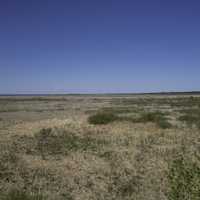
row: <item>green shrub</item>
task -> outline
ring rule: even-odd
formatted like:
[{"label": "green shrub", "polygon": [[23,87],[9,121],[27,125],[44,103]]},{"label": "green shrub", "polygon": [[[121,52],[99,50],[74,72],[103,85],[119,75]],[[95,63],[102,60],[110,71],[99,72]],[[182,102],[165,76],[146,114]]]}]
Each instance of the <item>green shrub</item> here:
[{"label": "green shrub", "polygon": [[99,112],[99,113],[92,115],[88,118],[88,122],[91,124],[107,124],[116,120],[117,118],[117,116],[112,113],[108,112]]},{"label": "green shrub", "polygon": [[166,118],[164,113],[160,112],[156,111],[158,112],[151,112],[143,113],[138,119],[134,119],[133,123],[134,122],[144,122],[142,123],[151,122],[156,123],[159,127],[164,129],[171,128],[172,126],[167,120],[167,118]]},{"label": "green shrub", "polygon": [[139,119],[140,122],[155,122],[157,115],[154,113],[143,113]]},{"label": "green shrub", "polygon": [[169,180],[169,191],[168,196],[169,200],[199,200],[200,198],[200,166],[195,162],[188,158],[187,159],[182,155],[175,159],[170,167],[168,178]]},{"label": "green shrub", "polygon": [[170,123],[166,120],[159,120],[157,123],[158,126],[163,129],[167,129],[172,128],[172,124]]},{"label": "green shrub", "polygon": [[141,116],[138,121],[143,122],[156,122],[161,120],[165,120],[163,119],[165,118],[163,113],[159,112],[146,112],[145,114],[144,112]]},{"label": "green shrub", "polygon": [[183,115],[179,117],[179,120],[182,121],[187,122],[185,123],[192,124],[194,123],[199,119],[195,116],[194,116],[186,114],[187,115]]}]

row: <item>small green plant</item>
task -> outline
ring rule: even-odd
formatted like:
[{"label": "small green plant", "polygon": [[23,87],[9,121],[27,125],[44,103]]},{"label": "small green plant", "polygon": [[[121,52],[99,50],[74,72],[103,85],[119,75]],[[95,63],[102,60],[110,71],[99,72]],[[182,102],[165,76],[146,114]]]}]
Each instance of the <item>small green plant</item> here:
[{"label": "small green plant", "polygon": [[115,114],[108,112],[99,112],[99,113],[92,115],[88,118],[88,122],[91,124],[107,124],[112,122],[118,119],[118,118]]},{"label": "small green plant", "polygon": [[173,161],[169,170],[169,176],[168,174],[169,184],[169,191],[168,196],[169,200],[199,200],[200,198],[200,166],[195,162],[188,158],[186,159],[183,154]]}]

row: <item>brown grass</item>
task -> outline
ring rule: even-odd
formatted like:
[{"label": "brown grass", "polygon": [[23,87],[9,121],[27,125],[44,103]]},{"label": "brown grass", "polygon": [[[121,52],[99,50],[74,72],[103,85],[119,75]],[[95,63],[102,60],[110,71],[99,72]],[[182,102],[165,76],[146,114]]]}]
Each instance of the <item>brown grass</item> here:
[{"label": "brown grass", "polygon": [[[192,180],[182,175],[182,183],[172,176],[172,172],[178,175],[185,171],[189,173],[194,169],[198,171],[200,152],[199,146],[200,142],[199,129],[180,120],[180,116],[186,114],[191,116],[193,112],[185,112],[185,110],[198,108],[199,98],[178,97],[134,97],[84,96],[70,97],[57,97],[48,101],[48,97],[30,100],[21,99],[7,101],[6,108],[10,112],[1,112],[0,133],[0,199],[11,200],[16,200],[20,198],[26,200],[46,199],[51,200],[128,200],[161,200],[172,199],[177,200],[186,199],[187,194],[192,199],[198,199],[195,192],[199,190],[198,174],[191,173]],[[112,112],[118,116],[118,120],[100,126],[89,124],[87,120],[92,110],[95,112],[100,110]],[[159,119],[164,117],[174,126],[164,129],[158,125]],[[183,161],[174,166],[180,155],[188,161],[185,166]],[[131,120],[119,120],[124,119],[141,119],[142,115],[144,120],[136,123]],[[179,188],[184,188],[184,184],[187,184],[187,192],[183,194]],[[144,113],[164,113],[148,116],[144,117]],[[5,106],[5,100],[0,102],[0,107]],[[35,112],[39,107],[44,112]],[[197,188],[191,188],[194,182]],[[195,168],[192,167],[195,162]]]}]

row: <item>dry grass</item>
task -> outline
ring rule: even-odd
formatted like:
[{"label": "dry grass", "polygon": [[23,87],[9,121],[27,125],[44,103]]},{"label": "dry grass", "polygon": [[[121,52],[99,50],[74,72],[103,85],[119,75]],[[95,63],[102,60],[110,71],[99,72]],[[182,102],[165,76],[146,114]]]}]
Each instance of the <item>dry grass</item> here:
[{"label": "dry grass", "polygon": [[[88,96],[69,97],[42,97],[35,99],[4,99],[0,101],[1,112],[0,131],[0,199],[5,200],[83,200],[167,200],[187,200],[198,200],[200,188],[199,175],[200,159],[200,136],[196,122],[200,99],[196,97],[146,97],[142,96],[138,97]],[[88,123],[88,117],[99,111],[112,113],[118,117],[109,124],[94,125]],[[195,114],[194,126],[181,120],[185,114],[190,120]],[[6,105],[7,112],[2,108]],[[39,108],[43,112],[38,112]]]}]

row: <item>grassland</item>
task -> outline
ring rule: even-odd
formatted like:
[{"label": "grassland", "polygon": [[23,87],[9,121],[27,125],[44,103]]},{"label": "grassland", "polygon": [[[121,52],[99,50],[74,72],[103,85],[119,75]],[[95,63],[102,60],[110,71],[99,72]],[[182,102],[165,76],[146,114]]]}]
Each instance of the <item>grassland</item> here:
[{"label": "grassland", "polygon": [[0,97],[0,199],[5,200],[200,200],[200,96],[180,95],[130,95],[95,95],[37,96],[26,96]]}]

